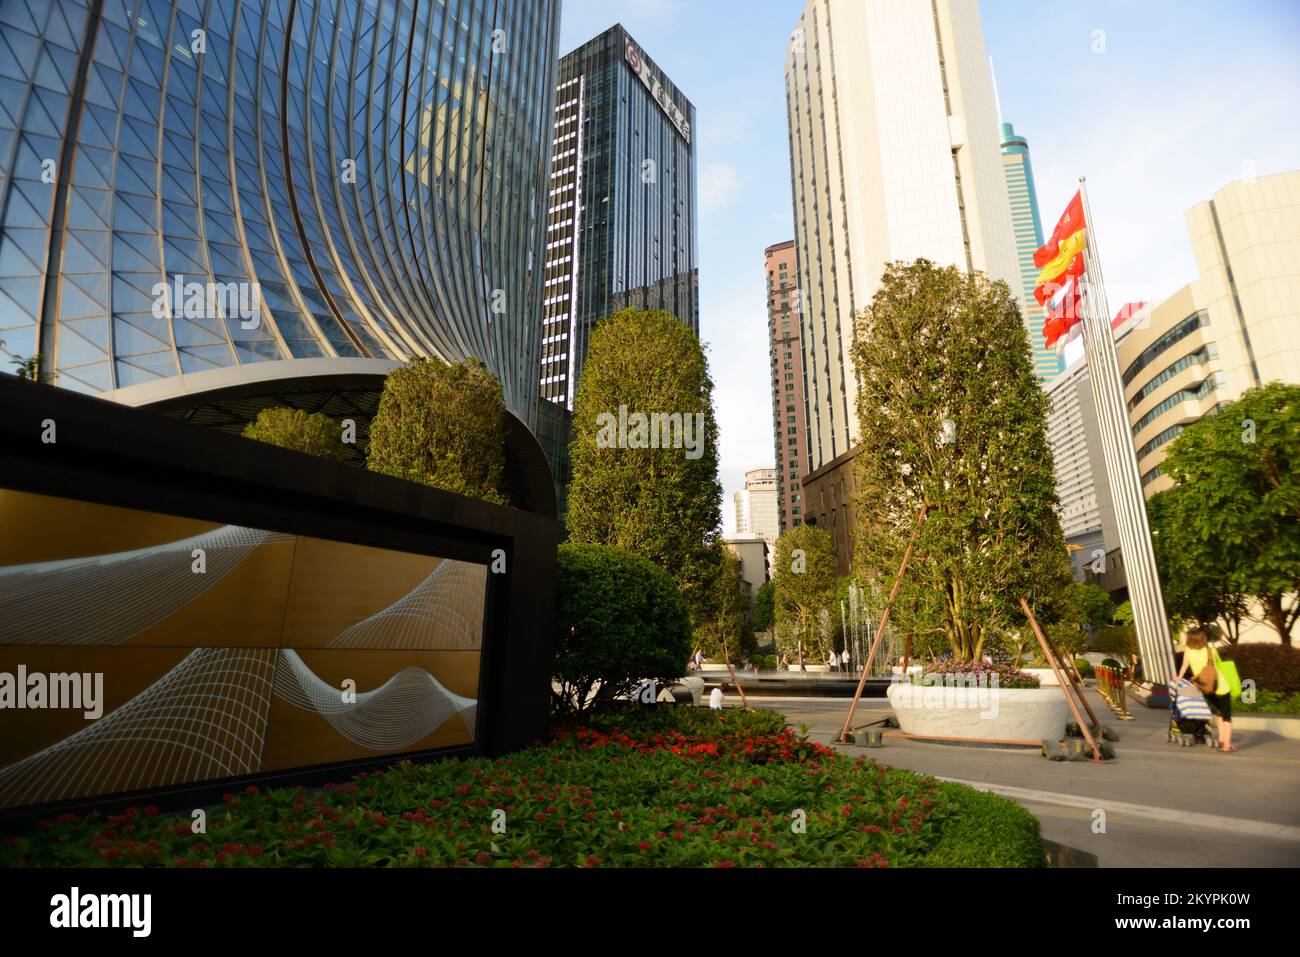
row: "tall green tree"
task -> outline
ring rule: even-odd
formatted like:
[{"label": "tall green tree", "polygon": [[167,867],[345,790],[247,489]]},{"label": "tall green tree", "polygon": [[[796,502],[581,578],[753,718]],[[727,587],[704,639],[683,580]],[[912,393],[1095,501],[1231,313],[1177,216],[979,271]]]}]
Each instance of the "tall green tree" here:
[{"label": "tall green tree", "polygon": [[1171,619],[1178,622],[1190,619],[1202,623],[1217,622],[1231,645],[1239,640],[1243,624],[1250,619],[1251,596],[1242,591],[1244,582],[1239,570],[1224,562],[1218,544],[1197,534],[1186,522],[1184,511],[1187,506],[1186,491],[1177,485],[1154,495],[1146,504],[1165,608]]},{"label": "tall green tree", "polygon": [[923,501],[929,513],[917,532],[918,559],[908,571],[893,612],[900,628],[915,628],[917,635],[941,633],[957,661],[979,660],[987,637],[1022,623],[1019,600],[1023,595],[1035,609],[1058,604],[1071,575],[1056,509],[1055,477],[1046,434],[1047,399],[1035,376],[1019,306],[1006,283],[922,260],[888,265],[871,305],[860,318],[853,353],[859,381],[857,411],[862,450],[858,456],[859,574],[895,576]]},{"label": "tall green tree", "polygon": [[767,580],[759,589],[754,599],[753,624],[755,630],[765,632],[772,628],[775,621],[775,609],[774,605],[775,593],[775,583],[771,580]]},{"label": "tall green tree", "polygon": [[368,469],[497,504],[508,502],[503,488],[507,418],[501,385],[480,361],[472,358],[455,365],[435,359],[418,359],[389,373],[370,430]]},{"label": "tall green tree", "polygon": [[700,621],[695,628],[696,642],[707,657],[720,660],[727,654],[736,660],[748,650],[747,630],[753,630],[750,622],[751,606],[742,589],[743,585],[741,561],[723,543],[719,542],[713,547],[717,550],[715,572],[708,587]]},{"label": "tall green tree", "polygon": [[832,537],[828,531],[812,525],[801,525],[785,530],[776,542],[773,564],[778,651],[789,655],[792,662],[801,651],[803,657],[818,663],[830,655],[838,621],[836,561]]},{"label": "tall green tree", "polygon": [[1167,588],[1166,600],[1191,617],[1228,621],[1239,612],[1242,595],[1259,601],[1264,619],[1288,646],[1300,611],[1300,468],[1300,386],[1274,383],[1244,392],[1239,399],[1188,426],[1171,444],[1162,469],[1174,479],[1175,487],[1155,497],[1151,510],[1162,582]]},{"label": "tall green tree", "polygon": [[689,328],[668,312],[628,310],[599,321],[592,335],[576,396],[571,451],[572,473],[565,524],[571,541],[613,545],[647,558],[672,575],[690,607],[696,625],[703,620],[708,587],[717,572],[721,489],[718,477],[718,433],[712,400],[713,386],[703,348]]},{"label": "tall green tree", "polygon": [[244,437],[331,460],[342,461],[347,457],[347,450],[342,441],[342,427],[340,423],[322,413],[308,413],[303,410],[284,407],[274,407],[261,410],[256,419],[245,427],[242,433]]}]

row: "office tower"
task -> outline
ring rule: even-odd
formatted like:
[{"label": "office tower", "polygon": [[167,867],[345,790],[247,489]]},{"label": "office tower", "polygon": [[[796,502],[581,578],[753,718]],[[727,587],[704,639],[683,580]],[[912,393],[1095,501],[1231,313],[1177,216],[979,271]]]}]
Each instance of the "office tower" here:
[{"label": "office tower", "polygon": [[1106,565],[1105,556],[1119,548],[1118,530],[1102,455],[1101,439],[1086,361],[1081,358],[1044,386],[1051,403],[1047,418],[1047,438],[1052,451],[1059,504],[1058,509],[1064,539],[1070,551],[1072,570],[1076,579],[1083,581],[1090,565],[1101,571]]},{"label": "office tower", "polygon": [[1021,285],[1005,181],[1001,170],[995,107],[977,4],[950,0],[899,3],[892,0],[808,0],[792,36],[785,70],[809,440],[809,470],[818,470],[851,450],[856,442],[856,385],[850,352],[855,314],[870,304],[886,262],[919,258],[985,272],[1019,293]]},{"label": "office tower", "polygon": [[239,4],[114,0],[102,3],[7,4],[3,28],[5,92],[0,101],[0,209],[0,337],[9,356],[41,356],[42,372],[59,385],[236,431],[268,405],[288,405],[368,421],[386,373],[413,357],[479,358],[500,381],[512,419],[511,456],[541,455],[537,442],[539,319],[559,3],[555,0],[510,4],[463,0],[459,4],[245,0]]},{"label": "office tower", "polygon": [[769,468],[747,470],[744,488],[736,491],[733,497],[736,513],[736,535],[741,536],[753,536],[762,537],[770,543],[775,542],[781,532],[778,501],[777,470]]},{"label": "office tower", "polygon": [[1021,304],[1027,332],[1029,336],[1035,370],[1044,385],[1065,370],[1063,360],[1054,349],[1045,346],[1043,333],[1044,311],[1033,297],[1040,269],[1034,264],[1033,255],[1043,244],[1044,240],[1027,140],[1014,132],[1012,123],[1001,123],[1002,161],[1011,212],[1018,259],[1020,284],[1016,290],[1021,296]]},{"label": "office tower", "polygon": [[797,303],[795,249],[793,240],[769,246],[765,251],[765,261],[774,433],[774,444],[779,500],[781,532],[803,523],[802,478],[807,469],[808,441],[799,317],[792,307]]},{"label": "office tower", "polygon": [[1144,493],[1148,498],[1173,483],[1160,467],[1171,441],[1191,423],[1218,410],[1246,390],[1275,381],[1300,384],[1300,312],[1293,294],[1296,261],[1300,254],[1300,170],[1231,183],[1185,214],[1200,277],[1121,328],[1117,351]]},{"label": "office tower", "polygon": [[541,396],[572,409],[592,330],[600,319],[627,307],[666,310],[698,333],[698,279],[695,238],[696,202],[693,106],[619,24],[560,59],[558,78],[545,250],[545,277],[540,374]]}]

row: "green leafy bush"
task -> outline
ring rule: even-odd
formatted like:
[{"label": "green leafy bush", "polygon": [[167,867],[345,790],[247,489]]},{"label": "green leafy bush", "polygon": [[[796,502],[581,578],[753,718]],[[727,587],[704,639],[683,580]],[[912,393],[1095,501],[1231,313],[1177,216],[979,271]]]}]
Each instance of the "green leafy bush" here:
[{"label": "green leafy bush", "polygon": [[[65,814],[0,843],[0,866],[347,867],[741,867],[1036,866],[1042,859],[1037,821],[1010,800],[830,751],[788,730],[780,716],[656,708],[643,718],[632,712],[606,724],[562,728],[545,744],[496,759],[447,760],[418,765],[406,762],[319,790],[248,788],[208,811],[208,832],[191,833],[189,811],[173,817],[146,806],[110,816]],[[500,807],[509,816],[506,833],[493,834],[488,810]],[[791,828],[793,808],[806,816],[802,834]]]},{"label": "green leafy bush", "polygon": [[1094,677],[1094,670],[1092,665],[1088,660],[1081,658],[1077,658],[1074,663],[1081,676],[1085,678],[1090,678]]},{"label": "green leafy bush", "polygon": [[1242,680],[1254,680],[1258,688],[1283,693],[1300,692],[1300,648],[1284,646],[1280,644],[1245,643],[1232,646],[1220,646],[1218,650],[1222,658],[1234,660]]},{"label": "green leafy bush", "polygon": [[1035,689],[1040,687],[1040,681],[1037,676],[1026,672],[1009,663],[958,662],[948,659],[925,666],[919,684],[935,683],[944,684],[950,680],[960,682],[971,681],[984,685],[1012,689]]},{"label": "green leafy bush", "polygon": [[242,433],[244,437],[326,459],[340,461],[347,457],[347,450],[343,443],[340,423],[321,413],[308,413],[300,409],[276,407],[261,410],[256,419],[245,427]]},{"label": "green leafy bush", "polygon": [[507,420],[501,385],[477,358],[450,366],[438,359],[417,359],[387,375],[377,412],[371,423],[367,465],[370,470],[497,504],[508,502],[503,490]]},{"label": "green leafy bush", "polygon": [[1233,704],[1234,711],[1271,714],[1300,714],[1300,692],[1284,693],[1259,688],[1256,692],[1256,700],[1251,704],[1247,704],[1243,701]]},{"label": "green leafy bush", "polygon": [[693,645],[688,606],[671,578],[650,561],[612,546],[569,543],[560,546],[557,579],[557,616],[555,677],[560,687],[552,696],[557,712],[582,712],[591,706],[631,693],[644,679],[653,679],[660,688],[682,676]]}]

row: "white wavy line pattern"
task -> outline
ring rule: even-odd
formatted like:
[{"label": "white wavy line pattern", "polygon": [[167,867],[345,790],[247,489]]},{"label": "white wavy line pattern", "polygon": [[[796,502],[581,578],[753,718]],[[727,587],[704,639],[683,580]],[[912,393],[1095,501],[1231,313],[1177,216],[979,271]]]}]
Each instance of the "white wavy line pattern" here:
[{"label": "white wavy line pattern", "polygon": [[[216,584],[261,544],[293,542],[293,536],[228,524],[203,534],[155,546],[105,555],[0,567],[0,644],[77,645],[111,645],[123,643],[169,617]],[[206,557],[206,573],[192,572],[192,550],[203,549]]]}]

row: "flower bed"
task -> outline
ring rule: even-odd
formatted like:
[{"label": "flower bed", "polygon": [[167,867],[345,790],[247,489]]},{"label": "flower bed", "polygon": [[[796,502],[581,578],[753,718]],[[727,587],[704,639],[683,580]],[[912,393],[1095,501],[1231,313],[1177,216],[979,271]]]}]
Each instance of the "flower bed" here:
[{"label": "flower bed", "polygon": [[[0,844],[0,866],[493,866],[497,867],[702,866],[1037,866],[1042,858],[1037,822],[1027,811],[1006,799],[839,754],[792,732],[772,713],[656,709],[648,715],[596,715],[589,726],[560,729],[549,742],[503,758],[398,765],[319,790],[249,788],[208,813],[208,834],[191,835],[189,819],[162,815],[152,808],[130,808],[120,815],[63,816]],[[806,816],[802,834],[791,828],[796,809]],[[493,833],[498,810],[505,813],[505,833]]]},{"label": "flower bed", "polygon": [[944,679],[950,676],[963,679],[974,679],[988,685],[992,685],[995,678],[997,687],[1015,689],[1039,688],[1041,684],[1038,676],[1024,671],[1009,663],[994,663],[941,661],[925,667],[923,676],[934,675]]}]

